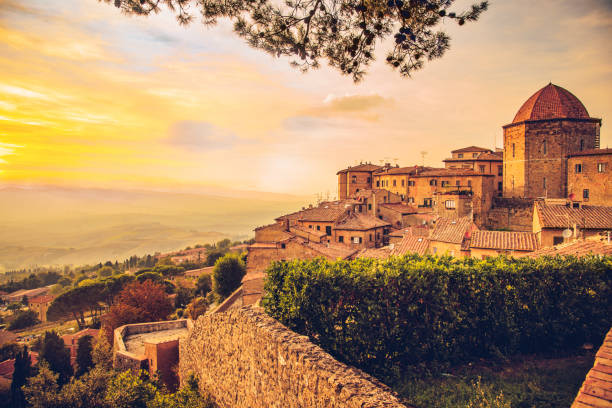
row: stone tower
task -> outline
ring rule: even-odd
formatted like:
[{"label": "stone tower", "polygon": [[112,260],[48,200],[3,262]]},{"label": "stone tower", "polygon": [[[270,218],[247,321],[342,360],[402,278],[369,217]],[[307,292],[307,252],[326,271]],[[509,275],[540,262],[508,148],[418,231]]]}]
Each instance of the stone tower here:
[{"label": "stone tower", "polygon": [[567,198],[567,156],[588,149],[599,148],[599,140],[601,119],[590,117],[586,109],[579,99],[565,89],[550,83],[533,95],[522,105],[511,124],[503,126],[504,141],[503,174],[503,197],[536,198],[540,197],[557,198]]}]

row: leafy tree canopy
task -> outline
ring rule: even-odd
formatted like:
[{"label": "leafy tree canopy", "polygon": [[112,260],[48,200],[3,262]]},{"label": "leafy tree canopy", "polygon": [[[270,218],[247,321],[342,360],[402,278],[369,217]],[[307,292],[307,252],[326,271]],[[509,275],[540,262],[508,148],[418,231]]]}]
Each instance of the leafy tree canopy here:
[{"label": "leafy tree canopy", "polygon": [[44,335],[40,352],[40,359],[44,360],[48,363],[51,370],[58,374],[58,378],[59,384],[63,384],[67,383],[73,373],[72,367],[70,361],[70,351],[65,346],[63,341],[55,331],[47,331]]},{"label": "leafy tree canopy", "polygon": [[[303,70],[318,67],[321,59],[326,59],[329,65],[358,81],[362,78],[368,65],[373,61],[377,43],[390,44],[386,59],[387,63],[398,70],[403,77],[423,67],[424,61],[441,57],[449,47],[450,37],[440,26],[446,18],[461,25],[469,21],[475,21],[488,6],[488,1],[477,2],[467,10],[456,11],[451,8],[455,0],[289,0],[281,1],[263,0],[112,0],[114,5],[127,14],[146,15],[159,12],[164,6],[175,14],[179,24],[189,24],[199,12],[205,25],[214,25],[219,18],[227,18],[234,22],[234,31],[251,46],[263,50],[275,56],[288,56],[294,58],[291,64]],[[393,35],[393,42],[384,41]]]},{"label": "leafy tree canopy", "polygon": [[240,286],[242,279],[246,272],[246,268],[240,257],[235,254],[229,253],[216,261],[213,271],[213,289],[220,297],[224,298],[228,296]]}]

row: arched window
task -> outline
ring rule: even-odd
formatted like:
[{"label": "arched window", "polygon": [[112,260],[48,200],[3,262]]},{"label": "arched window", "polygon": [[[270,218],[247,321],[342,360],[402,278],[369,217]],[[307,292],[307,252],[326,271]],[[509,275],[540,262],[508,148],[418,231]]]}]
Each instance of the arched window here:
[{"label": "arched window", "polygon": [[581,139],[580,142],[580,151],[583,151],[584,149],[584,139]]}]

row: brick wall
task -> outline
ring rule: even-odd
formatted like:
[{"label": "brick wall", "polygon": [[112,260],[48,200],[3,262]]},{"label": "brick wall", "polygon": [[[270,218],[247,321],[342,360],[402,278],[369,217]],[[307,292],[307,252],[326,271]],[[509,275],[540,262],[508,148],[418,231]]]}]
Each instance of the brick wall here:
[{"label": "brick wall", "polygon": [[[573,193],[576,201],[582,201],[586,204],[600,206],[608,206],[612,205],[612,154],[595,155],[572,157],[568,159],[568,195]],[[583,170],[579,173],[576,173],[575,168],[576,164],[580,164]],[[584,199],[584,190],[588,190],[588,198]],[[601,163],[603,172],[599,172],[598,167]]]},{"label": "brick wall", "polygon": [[495,198],[493,201],[493,208],[488,213],[485,222],[485,227],[489,229],[504,229],[512,231],[517,231],[532,232],[533,228],[533,200],[513,198]]},{"label": "brick wall", "polygon": [[246,408],[302,407],[307,408],[383,408],[405,408],[389,388],[361,371],[338,362],[319,347],[311,343],[307,337],[296,334],[265,314],[261,309],[247,307],[223,313],[201,316],[188,337],[180,342],[180,356],[179,373],[181,379],[186,379],[191,373],[195,374],[203,391],[212,395],[219,407]]}]

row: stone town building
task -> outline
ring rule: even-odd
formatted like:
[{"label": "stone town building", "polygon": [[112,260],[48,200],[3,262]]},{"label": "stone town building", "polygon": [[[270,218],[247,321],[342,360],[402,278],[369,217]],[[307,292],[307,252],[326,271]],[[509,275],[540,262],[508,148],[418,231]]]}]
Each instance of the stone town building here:
[{"label": "stone town building", "polygon": [[391,224],[377,218],[359,213],[351,212],[342,217],[333,224],[334,242],[347,245],[352,248],[376,248],[381,246],[385,243],[385,237],[390,231]]},{"label": "stone town building", "polygon": [[503,126],[504,137],[503,180],[504,197],[536,198],[540,197],[557,198],[567,198],[568,156],[590,149],[599,149],[601,119],[591,118],[581,101],[568,91],[556,85],[548,84],[533,95],[523,104],[510,124]]},{"label": "stone town building", "polygon": [[479,230],[472,233],[469,246],[470,256],[483,259],[489,257],[494,257],[500,255],[514,256],[517,257],[524,256],[538,249],[539,245],[536,234],[529,232],[491,231],[483,231]]},{"label": "stone town building", "polygon": [[67,334],[62,336],[62,339],[66,348],[70,351],[70,361],[72,366],[76,368],[76,361],[78,349],[78,343],[79,339],[85,336],[92,336],[92,347],[99,334],[100,330],[96,329],[87,328],[73,334]]},{"label": "stone town building", "polygon": [[610,175],[612,171],[612,149],[592,149],[572,154],[568,157],[568,197],[575,201],[580,201],[586,204],[600,206],[612,206],[612,178]]},{"label": "stone town building", "polygon": [[434,255],[443,256],[441,255],[460,256],[465,256],[469,255],[469,243],[472,233],[478,229],[472,220],[467,218],[451,219],[441,218],[437,220],[429,238],[430,242],[429,252]]},{"label": "stone town building", "polygon": [[[385,168],[382,166],[374,165],[370,163],[361,163],[361,164],[341,170],[337,173],[338,177],[338,198],[341,200],[351,197],[357,192],[364,189],[372,189],[373,172]],[[390,165],[386,163],[385,167],[389,167]]]},{"label": "stone town building", "polygon": [[453,169],[470,169],[482,173],[490,174],[494,175],[494,184],[497,195],[502,195],[503,191],[503,151],[495,151],[488,149],[475,146],[469,146],[469,147],[458,149],[451,151],[452,157],[443,160],[446,168]]},{"label": "stone town building", "polygon": [[28,307],[33,311],[37,313],[38,319],[42,322],[47,322],[47,311],[49,308],[55,297],[51,295],[39,295],[39,296],[28,298]]},{"label": "stone town building", "polygon": [[[608,237],[612,232],[612,207],[579,205],[581,204],[569,202],[562,205],[554,203],[552,204],[543,200],[535,202],[533,214],[533,232],[537,235],[540,246],[544,247],[548,247],[570,241],[592,237]],[[566,229],[569,235],[564,238],[563,233]]]}]

